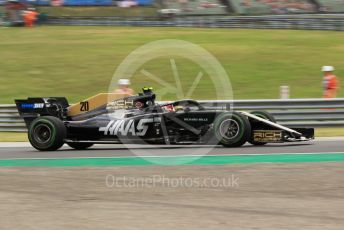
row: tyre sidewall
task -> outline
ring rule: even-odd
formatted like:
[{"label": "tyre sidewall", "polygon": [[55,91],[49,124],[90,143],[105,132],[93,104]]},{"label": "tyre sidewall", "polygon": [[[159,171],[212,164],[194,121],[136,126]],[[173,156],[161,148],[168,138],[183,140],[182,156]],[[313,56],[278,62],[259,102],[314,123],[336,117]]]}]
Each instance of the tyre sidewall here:
[{"label": "tyre sidewall", "polygon": [[[247,118],[244,116],[238,113],[234,112],[235,113],[224,113],[218,116],[215,121],[214,124],[214,130],[216,139],[223,145],[226,146],[231,147],[235,147],[243,145],[248,139],[251,133],[250,124]],[[223,121],[228,120],[226,119],[230,119],[236,121],[239,126],[239,133],[234,138],[230,139],[228,139],[222,136],[220,132],[221,125]]]},{"label": "tyre sidewall", "polygon": [[[48,151],[55,150],[59,148],[63,145],[63,141],[66,136],[66,129],[64,126],[63,122],[57,118],[53,117],[40,117],[36,119],[31,123],[28,133],[28,138],[32,146],[37,149],[43,151]],[[36,127],[41,124],[43,124],[47,126],[51,131],[51,136],[49,141],[45,143],[42,143],[36,140],[34,131]]]}]

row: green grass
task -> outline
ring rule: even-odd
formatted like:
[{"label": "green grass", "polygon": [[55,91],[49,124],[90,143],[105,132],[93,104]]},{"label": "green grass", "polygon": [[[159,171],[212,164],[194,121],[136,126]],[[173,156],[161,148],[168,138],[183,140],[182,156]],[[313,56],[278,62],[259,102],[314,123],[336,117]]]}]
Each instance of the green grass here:
[{"label": "green grass", "polygon": [[336,128],[319,128],[315,129],[315,136],[318,137],[335,137],[344,136],[344,127],[340,127]]},{"label": "green grass", "polygon": [[[344,77],[343,53],[344,55],[343,32],[323,31],[262,30],[222,29],[119,27],[89,27],[45,26],[31,29],[23,28],[0,28],[0,103],[13,103],[14,98],[25,98],[29,96],[66,96],[70,101],[74,102],[101,92],[107,92],[111,78],[118,65],[129,53],[145,43],[161,39],[180,39],[192,42],[206,49],[218,59],[228,73],[233,87],[235,99],[278,98],[280,85],[290,85],[292,98],[314,98],[321,97],[321,77],[320,66],[325,65],[335,65],[337,76]],[[177,64],[184,88],[189,88],[200,68],[189,62],[176,57]],[[161,59],[145,65],[146,69],[169,82],[174,82],[168,59]],[[197,99],[214,99],[215,95],[209,76],[204,76],[199,86],[191,97]],[[141,74],[135,74],[133,87],[137,90],[145,84],[149,84],[158,89],[164,87],[150,81]],[[176,95],[170,94],[163,99],[175,99]],[[342,90],[338,95],[343,98],[344,94]]]},{"label": "green grass", "polygon": [[0,142],[28,142],[27,133],[20,133],[4,132],[0,132]]},{"label": "green grass", "polygon": [[[25,133],[20,133],[4,132],[0,132],[0,142],[26,142],[28,141],[27,134]],[[316,128],[315,131],[315,136],[318,137],[339,137],[344,136],[344,128]]]}]

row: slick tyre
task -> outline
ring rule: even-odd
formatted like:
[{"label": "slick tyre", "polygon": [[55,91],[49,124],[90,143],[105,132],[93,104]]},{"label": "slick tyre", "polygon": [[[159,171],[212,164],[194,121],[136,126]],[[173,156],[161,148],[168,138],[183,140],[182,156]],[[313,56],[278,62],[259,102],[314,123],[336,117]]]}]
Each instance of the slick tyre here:
[{"label": "slick tyre", "polygon": [[[272,114],[269,113],[265,111],[254,111],[250,113],[259,117],[270,121],[276,123],[276,121]],[[253,136],[252,134],[248,142],[253,145],[260,146],[267,144],[266,142],[257,142],[253,140]]]},{"label": "slick tyre", "polygon": [[64,140],[67,134],[66,128],[63,122],[59,119],[55,117],[49,116],[41,116],[43,117],[36,118],[31,124],[28,131],[28,138],[32,146],[38,150],[43,151],[53,151],[59,149],[64,144]]},{"label": "slick tyre", "polygon": [[94,143],[84,143],[70,142],[72,143],[67,143],[67,145],[74,149],[79,150],[84,150],[94,145],[92,144]]},{"label": "slick tyre", "polygon": [[214,122],[214,126],[215,136],[218,142],[224,146],[229,147],[239,147],[246,143],[246,141],[250,138],[251,132],[251,127],[249,121],[247,117],[237,112],[231,113],[224,113],[218,116]]}]

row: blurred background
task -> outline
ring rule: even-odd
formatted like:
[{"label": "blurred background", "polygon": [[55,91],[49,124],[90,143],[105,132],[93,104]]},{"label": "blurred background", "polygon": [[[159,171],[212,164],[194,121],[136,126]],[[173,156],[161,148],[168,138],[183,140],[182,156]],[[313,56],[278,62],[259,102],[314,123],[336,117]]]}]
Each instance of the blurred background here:
[{"label": "blurred background", "polygon": [[[81,100],[100,92],[107,92],[113,74],[117,67],[126,56],[138,47],[148,42],[163,39],[180,39],[192,42],[206,49],[218,59],[229,75],[232,85],[235,99],[267,99],[280,98],[281,86],[288,86],[288,98],[320,98],[324,95],[322,66],[334,66],[336,75],[339,80],[344,76],[343,58],[344,0],[195,0],[126,0],[122,1],[102,0],[64,0],[8,1],[0,0],[1,26],[0,31],[0,103],[13,103],[14,98],[33,96],[65,96],[73,102]],[[174,82],[168,59],[147,64],[147,70],[169,82]],[[188,88],[198,72],[197,67],[186,61],[177,61],[183,85]],[[210,89],[209,76],[205,76],[193,95],[193,99],[215,99],[215,95]],[[138,73],[132,81],[132,88],[137,91],[144,85],[148,84],[159,87]],[[344,93],[339,89],[336,96],[341,98]],[[166,100],[175,99],[175,95],[168,95]]]},{"label": "blurred background", "polygon": [[343,0],[1,0],[0,4],[4,5],[18,3],[26,5],[35,6],[41,11],[51,16],[124,16],[132,17],[136,16],[155,17],[158,15],[162,17],[185,16],[224,15],[255,15],[278,14],[294,14],[317,13],[339,13],[344,12],[344,7]]}]

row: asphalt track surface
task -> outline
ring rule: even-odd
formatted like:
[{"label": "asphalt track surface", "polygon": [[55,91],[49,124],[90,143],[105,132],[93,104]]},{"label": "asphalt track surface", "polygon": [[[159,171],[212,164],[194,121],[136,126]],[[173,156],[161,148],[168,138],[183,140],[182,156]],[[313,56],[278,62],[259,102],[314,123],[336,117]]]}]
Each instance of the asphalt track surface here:
[{"label": "asphalt track surface", "polygon": [[[124,145],[97,145],[92,149],[84,151],[75,151],[66,146],[59,151],[51,152],[40,152],[35,150],[26,143],[0,143],[0,171],[1,229],[48,229],[52,230],[67,229],[82,229],[86,230],[101,229],[141,230],[156,229],[173,230],[179,227],[190,230],[255,229],[276,230],[307,229],[312,230],[335,229],[342,230],[344,223],[343,217],[344,197],[343,187],[344,181],[344,141],[337,139],[322,139],[308,143],[278,144],[256,147],[248,145],[238,148],[209,147],[145,146],[130,146],[129,150]],[[204,149],[210,156],[197,159],[190,165],[166,165],[153,164],[135,155],[161,156],[158,163],[175,159],[192,159],[182,156],[199,154]],[[225,188],[218,185],[197,186],[196,181],[206,181],[211,178],[221,181],[232,177],[238,178],[237,184]],[[190,188],[183,185],[185,180],[193,182]],[[116,183],[109,186],[107,178],[113,178]],[[178,179],[177,187],[169,183]],[[131,167],[146,165],[150,167]],[[143,180],[143,184],[135,184]],[[162,182],[159,178],[166,178]],[[252,161],[251,165],[245,164]]]},{"label": "asphalt track surface", "polygon": [[87,150],[74,150],[66,146],[57,151],[49,152],[40,152],[29,146],[29,143],[22,143],[0,144],[0,159],[28,159],[51,158],[63,159],[66,158],[81,158],[104,157],[120,157],[143,156],[185,156],[206,155],[210,156],[235,155],[265,154],[304,153],[335,153],[344,152],[344,139],[336,138],[328,138],[315,141],[298,143],[269,144],[264,146],[253,146],[248,144],[238,148],[227,148],[220,146],[180,146],[152,145],[148,146],[144,145],[96,145]]}]

